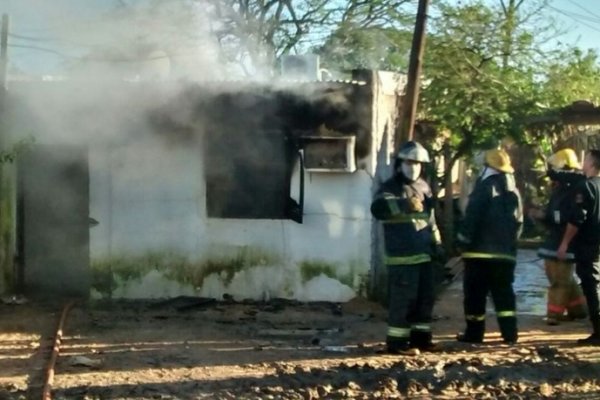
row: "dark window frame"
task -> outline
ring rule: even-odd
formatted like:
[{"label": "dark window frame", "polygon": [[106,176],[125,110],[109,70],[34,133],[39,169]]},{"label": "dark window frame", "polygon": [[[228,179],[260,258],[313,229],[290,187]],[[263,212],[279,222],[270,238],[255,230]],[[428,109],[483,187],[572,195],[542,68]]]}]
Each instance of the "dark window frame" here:
[{"label": "dark window frame", "polygon": [[292,172],[298,159],[297,146],[283,130],[259,129],[255,131],[218,133],[206,137],[204,154],[206,195],[206,214],[208,218],[223,219],[261,219],[282,220],[291,219],[298,222],[302,222],[303,179],[301,179],[301,195],[300,204],[290,198]]}]

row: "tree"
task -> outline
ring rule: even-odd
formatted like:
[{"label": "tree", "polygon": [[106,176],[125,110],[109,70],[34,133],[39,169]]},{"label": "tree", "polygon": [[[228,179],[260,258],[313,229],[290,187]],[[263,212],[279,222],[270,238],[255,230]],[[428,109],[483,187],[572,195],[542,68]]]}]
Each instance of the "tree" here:
[{"label": "tree", "polygon": [[[444,3],[437,4],[439,17],[431,18],[424,65],[424,84],[421,95],[421,116],[435,123],[439,132],[445,132],[446,136],[438,138],[441,144],[433,149],[444,153],[446,159],[445,172],[442,180],[447,189],[444,221],[447,243],[451,242],[453,229],[450,172],[458,159],[470,156],[477,150],[497,146],[503,138],[510,136],[517,142],[523,142],[527,140],[522,122],[527,116],[540,112],[540,98],[544,97],[538,81],[543,72],[541,60],[549,57],[549,53],[541,54],[537,41],[541,37],[540,32],[550,34],[554,31],[550,25],[527,26],[535,14],[524,14],[523,1],[501,1],[495,5],[489,6],[481,2],[473,1],[455,6]],[[539,2],[537,7],[542,7],[545,2]]]},{"label": "tree", "polygon": [[563,52],[560,58],[556,61],[548,65],[544,80],[544,90],[547,95],[547,107],[561,107],[579,100],[588,100],[598,105],[600,102],[600,67],[597,53],[593,50],[589,50],[585,52],[577,48],[573,48]]},{"label": "tree", "polygon": [[276,62],[283,55],[292,52],[301,52],[313,49],[325,57],[325,65],[343,69],[347,67],[374,66],[373,60],[386,59],[389,65],[394,64],[396,57],[393,44],[398,35],[397,31],[406,15],[401,7],[411,0],[344,0],[333,2],[325,0],[213,0],[219,27],[215,30],[220,42],[225,46],[237,45],[237,55],[248,55],[255,62]]},{"label": "tree", "polygon": [[334,29],[324,41],[314,48],[315,52],[321,56],[325,67],[337,71],[344,71],[356,68],[384,69],[397,71],[406,69],[410,50],[414,17],[406,6],[411,4],[410,0],[377,0],[373,1],[351,0],[344,4],[341,10],[335,14],[339,21]]},{"label": "tree", "polygon": [[[119,4],[107,13],[94,30],[81,33],[77,39],[81,42],[88,41],[95,45],[82,59],[89,64],[104,62],[116,65],[121,69],[129,63],[141,62],[163,58],[178,61],[193,58],[198,65],[206,65],[211,59],[217,70],[234,66],[248,76],[273,75],[282,55],[305,52],[319,46],[331,36],[337,47],[341,37],[351,38],[350,42],[343,38],[344,44],[357,45],[361,40],[356,31],[364,29],[375,35],[359,47],[366,50],[376,45],[380,48],[379,55],[394,60],[390,47],[378,46],[383,37],[397,36],[395,30],[404,13],[400,8],[411,0],[344,0],[333,2],[326,0],[183,0],[179,1],[151,0],[144,2],[122,0]],[[81,65],[81,60],[76,60],[74,64]]]},{"label": "tree", "polygon": [[516,0],[498,0],[503,17],[500,29],[502,37],[502,66],[507,67],[515,53],[520,50],[524,50],[528,53],[538,51],[534,48],[528,47],[524,49],[519,49],[518,45],[527,43],[517,39],[521,34],[530,35],[541,35],[544,37],[538,39],[538,43],[545,41],[561,33],[560,32],[549,28],[548,22],[543,20],[548,17],[543,12],[549,4],[549,0],[538,0],[534,1]]},{"label": "tree", "polygon": [[323,67],[338,71],[346,71],[358,68],[403,71],[407,69],[410,47],[411,33],[404,30],[381,28],[365,28],[361,29],[348,27],[348,24],[333,33],[322,46],[318,47],[315,52],[321,56]]},{"label": "tree", "polygon": [[247,73],[251,73],[250,68],[262,67],[268,70],[272,68],[281,55],[288,53],[301,44],[304,39],[317,27],[328,26],[336,9],[331,8],[326,0],[213,0],[210,13],[214,16],[212,30],[216,37],[220,46],[221,53],[227,61],[235,61],[244,68]]}]

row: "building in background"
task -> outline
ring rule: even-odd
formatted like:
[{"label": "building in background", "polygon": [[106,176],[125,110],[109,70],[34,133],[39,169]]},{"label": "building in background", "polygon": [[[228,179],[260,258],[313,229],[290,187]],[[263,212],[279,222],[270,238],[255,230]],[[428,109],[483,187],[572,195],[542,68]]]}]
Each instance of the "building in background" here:
[{"label": "building in background", "polygon": [[7,141],[32,136],[35,142],[12,164],[4,164],[2,184],[2,277],[4,292],[19,288],[29,295],[81,295],[96,298],[157,298],[187,295],[220,298],[226,293],[238,299],[290,298],[306,301],[342,301],[375,292],[384,278],[379,257],[380,229],[368,214],[372,193],[389,172],[395,124],[405,77],[388,72],[354,71],[352,81],[311,81],[286,83],[218,82],[183,85],[177,82],[96,82],[74,81],[10,83],[0,119]]}]

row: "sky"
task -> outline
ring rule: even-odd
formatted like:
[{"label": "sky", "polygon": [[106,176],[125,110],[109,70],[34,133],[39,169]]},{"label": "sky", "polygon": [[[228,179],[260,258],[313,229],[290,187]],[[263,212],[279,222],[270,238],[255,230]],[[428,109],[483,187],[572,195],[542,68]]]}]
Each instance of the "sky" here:
[{"label": "sky", "polygon": [[[11,19],[9,56],[13,64],[23,71],[35,74],[58,73],[67,60],[77,58],[95,44],[90,30],[94,29],[94,21],[98,14],[105,12],[115,6],[120,0],[0,0],[0,13],[8,13]],[[557,40],[567,44],[576,45],[584,49],[592,48],[600,52],[600,0],[552,0],[548,13],[556,19],[559,26],[566,33]],[[70,42],[63,40],[69,34]],[[141,2],[148,0],[125,0]],[[485,0],[489,2],[495,2],[498,0]],[[51,51],[58,50],[58,54]],[[61,43],[58,37],[63,38]]]},{"label": "sky", "polygon": [[70,55],[83,51],[81,45],[75,41],[68,43],[61,42],[60,38],[67,36],[71,37],[76,35],[68,35],[69,31],[74,32],[92,29],[91,22],[98,13],[104,12],[115,5],[116,0],[0,0],[0,12],[8,14],[10,18],[9,55],[9,61],[23,71],[34,73],[57,73]]},{"label": "sky", "polygon": [[596,0],[553,0],[550,11],[555,15],[558,20],[564,24],[563,28],[567,31],[564,38],[566,43],[576,44],[583,49],[592,48],[600,52],[600,1]]}]

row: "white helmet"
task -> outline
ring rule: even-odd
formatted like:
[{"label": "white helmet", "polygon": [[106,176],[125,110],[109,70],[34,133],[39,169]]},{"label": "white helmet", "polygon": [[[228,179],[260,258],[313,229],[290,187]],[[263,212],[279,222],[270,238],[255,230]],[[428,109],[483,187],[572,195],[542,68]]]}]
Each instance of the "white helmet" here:
[{"label": "white helmet", "polygon": [[424,163],[429,163],[430,159],[428,151],[419,143],[414,141],[409,141],[400,148],[397,157],[398,160],[409,160]]}]

